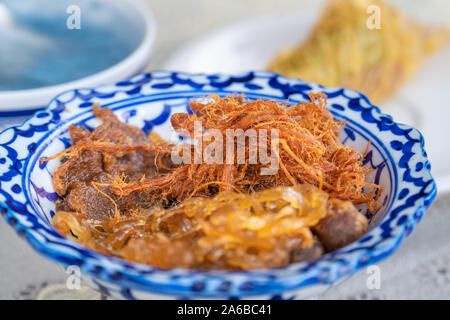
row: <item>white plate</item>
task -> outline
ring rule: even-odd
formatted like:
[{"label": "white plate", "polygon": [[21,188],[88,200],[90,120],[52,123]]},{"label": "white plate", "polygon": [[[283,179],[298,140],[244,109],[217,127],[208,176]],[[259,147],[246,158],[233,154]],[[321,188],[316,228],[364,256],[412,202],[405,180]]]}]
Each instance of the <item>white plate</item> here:
[{"label": "white plate", "polygon": [[[273,57],[284,47],[296,45],[306,38],[318,16],[320,8],[287,15],[277,15],[249,20],[243,23],[236,24],[210,34],[183,47],[169,58],[164,65],[164,69],[191,72],[203,72],[207,73],[220,72],[232,73],[250,70],[264,70]],[[425,135],[426,147],[432,166],[432,171],[436,179],[440,195],[445,191],[450,191],[450,125],[450,46],[447,46],[426,61],[419,71],[398,93],[394,98],[382,104],[381,107],[384,112],[392,115],[396,121],[404,122],[417,128]]]}]

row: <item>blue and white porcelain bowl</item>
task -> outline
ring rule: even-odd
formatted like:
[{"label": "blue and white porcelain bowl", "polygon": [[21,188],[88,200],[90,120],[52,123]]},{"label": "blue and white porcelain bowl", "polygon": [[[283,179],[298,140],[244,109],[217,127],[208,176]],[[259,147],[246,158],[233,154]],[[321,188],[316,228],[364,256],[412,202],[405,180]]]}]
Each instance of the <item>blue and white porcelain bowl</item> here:
[{"label": "blue and white porcelain bowl", "polygon": [[[133,299],[154,298],[234,298],[284,299],[305,298],[317,295],[337,282],[343,280],[360,269],[386,258],[398,248],[404,237],[411,233],[435,198],[436,186],[431,174],[422,136],[416,129],[394,122],[391,117],[382,113],[362,94],[353,90],[341,88],[329,88],[297,79],[291,79],[269,72],[251,72],[233,75],[221,74],[208,75],[159,71],[140,75],[114,85],[65,92],[56,97],[45,110],[39,112],[21,126],[7,129],[0,136],[0,191],[1,213],[20,236],[26,239],[32,247],[43,255],[66,267],[73,265],[78,266],[84,275],[82,279],[112,297]],[[153,130],[168,140],[171,136],[170,114],[188,110],[188,101],[211,94],[224,95],[241,92],[249,99],[262,99],[288,100],[292,103],[308,100],[308,93],[321,91],[328,95],[328,107],[336,119],[345,120],[346,124],[340,135],[340,140],[362,152],[370,139],[370,149],[364,162],[375,169],[368,179],[383,186],[382,205],[371,225],[370,229],[363,237],[341,249],[324,255],[315,261],[296,263],[280,269],[236,272],[218,271],[199,272],[181,269],[163,270],[146,265],[131,263],[91,251],[63,237],[52,228],[51,221],[55,209],[53,201],[57,198],[52,185],[52,173],[59,164],[59,159],[42,164],[38,159],[53,155],[70,145],[68,129],[71,124],[81,124],[91,129],[99,124],[92,112],[92,105],[96,103],[109,107],[124,121],[142,128],[147,133]]]}]

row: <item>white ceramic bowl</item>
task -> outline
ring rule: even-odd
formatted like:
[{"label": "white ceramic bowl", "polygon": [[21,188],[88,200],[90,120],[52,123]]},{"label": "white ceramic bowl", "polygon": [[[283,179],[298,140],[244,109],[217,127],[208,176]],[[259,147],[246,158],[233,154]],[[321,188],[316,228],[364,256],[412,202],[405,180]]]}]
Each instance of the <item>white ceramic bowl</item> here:
[{"label": "white ceramic bowl", "polygon": [[[23,114],[25,112],[31,113],[37,109],[45,107],[53,97],[62,92],[78,88],[94,87],[106,83],[115,82],[126,79],[144,70],[149,60],[155,36],[156,26],[155,21],[148,6],[141,0],[96,0],[93,2],[100,3],[106,1],[108,6],[114,6],[126,18],[127,22],[136,26],[138,30],[142,30],[142,37],[138,45],[132,53],[123,60],[116,64],[102,71],[80,79],[56,85],[32,89],[22,90],[0,91],[0,113],[4,114],[13,115]],[[3,16],[7,16],[4,12]]]}]

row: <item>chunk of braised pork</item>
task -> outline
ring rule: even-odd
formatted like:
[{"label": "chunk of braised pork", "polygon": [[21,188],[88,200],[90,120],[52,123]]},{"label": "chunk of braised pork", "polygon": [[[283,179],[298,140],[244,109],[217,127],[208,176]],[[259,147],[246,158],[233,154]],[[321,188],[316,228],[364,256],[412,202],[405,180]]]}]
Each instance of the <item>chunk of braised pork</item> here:
[{"label": "chunk of braised pork", "polygon": [[359,238],[367,231],[368,225],[368,221],[366,217],[358,211],[350,201],[344,201],[337,199],[330,199],[328,205],[329,214],[324,218],[312,229],[317,235],[327,251],[332,251],[343,247]]},{"label": "chunk of braised pork", "polygon": [[[156,159],[154,153],[140,150],[125,153],[107,154],[94,149],[86,148],[63,160],[62,164],[54,171],[53,182],[56,193],[63,198],[58,204],[58,209],[62,210],[79,212],[90,218],[97,219],[114,216],[117,208],[122,212],[128,212],[132,209],[145,204],[147,194],[131,194],[123,197],[115,195],[111,187],[114,180],[120,177],[131,180],[138,180],[144,177],[153,177],[172,165],[167,159]],[[85,143],[94,143],[98,141],[106,141],[119,144],[133,145],[145,143],[148,139],[141,129],[121,122],[110,109],[94,106],[94,114],[103,122],[91,132],[81,127],[70,126],[69,132],[73,146]]]}]

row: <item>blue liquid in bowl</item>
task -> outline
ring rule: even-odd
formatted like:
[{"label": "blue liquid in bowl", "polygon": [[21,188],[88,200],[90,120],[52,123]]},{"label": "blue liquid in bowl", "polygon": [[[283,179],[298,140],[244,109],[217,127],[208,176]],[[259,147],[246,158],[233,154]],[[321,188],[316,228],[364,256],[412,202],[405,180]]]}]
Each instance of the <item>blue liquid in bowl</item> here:
[{"label": "blue liquid in bowl", "polygon": [[[0,28],[0,91],[31,89],[60,84],[83,78],[92,75],[108,68],[122,61],[134,51],[140,44],[144,35],[141,27],[114,5],[116,1],[82,0],[75,1],[51,0],[0,0],[0,4],[5,5],[9,10],[13,18],[13,23]],[[80,8],[80,29],[68,29],[67,20],[70,16],[66,9],[75,2]]]}]

